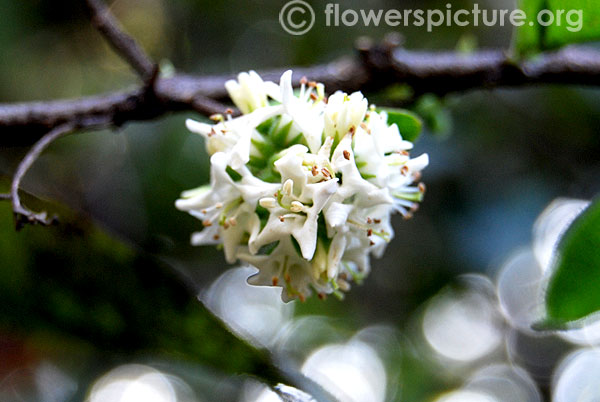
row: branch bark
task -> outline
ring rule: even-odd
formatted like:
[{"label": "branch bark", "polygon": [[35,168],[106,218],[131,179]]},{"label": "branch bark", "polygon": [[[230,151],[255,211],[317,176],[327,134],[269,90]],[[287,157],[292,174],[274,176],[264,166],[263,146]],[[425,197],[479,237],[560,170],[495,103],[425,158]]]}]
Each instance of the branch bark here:
[{"label": "branch bark", "polygon": [[102,0],[86,0],[86,4],[91,15],[91,21],[95,28],[104,36],[107,41],[120,56],[127,61],[130,66],[137,72],[144,81],[150,80],[156,70],[156,66],[144,51],[133,38],[126,34],[123,28]]},{"label": "branch bark", "polygon": [[[331,63],[294,69],[296,77],[306,76],[313,80],[324,83],[330,92],[340,89],[347,91],[374,91],[395,84],[407,84],[413,89],[415,96],[430,93],[442,96],[450,93],[481,89],[548,84],[600,86],[600,51],[591,48],[577,47],[565,48],[557,52],[544,54],[531,61],[515,62],[502,50],[482,51],[467,55],[445,52],[425,52],[394,48],[384,44],[359,49],[360,57],[340,59]],[[172,112],[188,110],[205,115],[224,112],[226,107],[220,102],[228,97],[223,84],[233,76],[229,75],[215,76],[197,76],[179,74],[169,78],[157,77],[151,92],[143,87],[128,91],[77,99],[13,104],[0,104],[0,126],[3,130],[0,141],[4,145],[30,143],[43,133],[65,123],[77,123],[85,119],[103,117],[111,121],[112,125],[119,126],[130,121],[150,120]],[[265,79],[277,81],[283,70],[277,69],[260,73]]]}]

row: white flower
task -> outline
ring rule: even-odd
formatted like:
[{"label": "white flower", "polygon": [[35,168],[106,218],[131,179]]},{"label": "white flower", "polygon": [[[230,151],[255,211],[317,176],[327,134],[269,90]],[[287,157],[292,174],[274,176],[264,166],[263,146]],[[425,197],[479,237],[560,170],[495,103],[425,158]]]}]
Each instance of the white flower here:
[{"label": "white flower", "polygon": [[356,92],[349,96],[345,93],[338,91],[329,98],[324,117],[324,128],[326,136],[331,136],[335,138],[342,137],[353,128],[356,129],[363,120],[367,111],[368,106],[368,102],[360,92]]},{"label": "white flower", "polygon": [[225,83],[225,87],[234,103],[244,115],[262,107],[268,106],[268,94],[271,94],[278,89],[274,83],[270,82],[264,82],[260,76],[254,71],[247,72],[243,72],[238,75],[238,81],[230,80]]},{"label": "white flower", "polygon": [[428,163],[427,154],[411,160],[409,153],[413,143],[403,140],[396,125],[387,126],[387,115],[368,108],[368,102],[360,92],[349,95],[339,91],[326,100],[323,85],[302,79],[298,96],[293,91],[291,70],[283,74],[279,85],[265,82],[254,72],[240,74],[237,82],[227,82],[227,88],[234,102],[244,114],[236,118],[219,116],[214,125],[188,120],[188,129],[204,136],[211,159],[211,185],[184,193],[175,205],[203,221],[204,229],[192,236],[192,244],[223,244],[227,262],[243,261],[260,269],[248,282],[257,285],[283,286],[283,300],[298,298],[302,300],[314,291],[322,297],[331,293],[338,295],[350,289],[350,282],[360,282],[370,270],[370,254],[380,258],[393,235],[389,216],[396,210],[408,219],[416,209],[424,194],[424,185],[419,182],[421,171]]}]

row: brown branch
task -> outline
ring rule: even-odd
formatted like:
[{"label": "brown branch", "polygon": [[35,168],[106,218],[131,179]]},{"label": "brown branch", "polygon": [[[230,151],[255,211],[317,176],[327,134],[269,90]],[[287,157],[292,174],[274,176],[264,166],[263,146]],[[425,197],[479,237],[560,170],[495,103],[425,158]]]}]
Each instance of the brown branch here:
[{"label": "brown branch", "polygon": [[155,74],[156,66],[144,51],[133,38],[126,34],[123,28],[102,0],[86,0],[86,4],[91,15],[92,24],[96,27],[120,56],[131,66],[144,81],[148,81]]},{"label": "brown branch", "polygon": [[[329,92],[341,89],[349,92],[357,90],[370,91],[381,89],[395,83],[403,83],[412,87],[416,96],[426,93],[441,95],[481,88],[514,87],[544,84],[558,84],[600,86],[600,51],[589,48],[578,47],[566,48],[554,53],[546,53],[533,60],[516,63],[502,50],[482,51],[467,55],[452,53],[426,52],[413,51],[381,45],[359,49],[361,57],[353,59],[342,59],[332,63],[294,69],[295,77],[305,76],[325,84]],[[30,143],[44,132],[65,123],[101,116],[110,120],[117,126],[129,121],[150,120],[170,112],[188,110],[207,115],[224,111],[225,106],[218,102],[228,97],[223,85],[232,75],[208,76],[175,75],[169,78],[157,78],[152,94],[142,88],[130,91],[79,99],[4,105],[0,104],[0,126],[3,130],[0,140],[3,144]],[[283,69],[261,72],[264,79],[278,81]]]}]

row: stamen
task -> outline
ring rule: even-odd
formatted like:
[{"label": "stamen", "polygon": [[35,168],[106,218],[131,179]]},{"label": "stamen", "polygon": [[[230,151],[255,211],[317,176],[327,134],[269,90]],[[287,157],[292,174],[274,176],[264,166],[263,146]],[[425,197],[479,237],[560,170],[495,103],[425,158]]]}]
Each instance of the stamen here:
[{"label": "stamen", "polygon": [[343,150],[343,155],[346,160],[350,160],[350,152],[347,150]]},{"label": "stamen", "polygon": [[216,122],[220,122],[224,121],[224,116],[221,114],[214,114],[210,116],[209,115],[209,119]]}]

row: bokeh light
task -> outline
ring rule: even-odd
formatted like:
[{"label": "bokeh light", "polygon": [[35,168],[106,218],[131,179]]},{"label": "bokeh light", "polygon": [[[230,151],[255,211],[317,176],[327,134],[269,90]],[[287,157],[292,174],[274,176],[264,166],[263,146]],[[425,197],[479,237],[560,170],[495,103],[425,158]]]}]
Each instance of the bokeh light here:
[{"label": "bokeh light", "polygon": [[425,338],[431,348],[441,357],[455,361],[465,363],[474,361],[488,355],[500,346],[502,339],[502,324],[493,295],[493,287],[489,279],[479,275],[472,275],[464,278],[469,284],[467,289],[458,291],[449,289],[437,295],[429,302],[423,317],[422,330]]},{"label": "bokeh light", "polygon": [[[131,364],[117,367],[98,379],[92,388],[87,402],[177,402],[178,400],[176,391],[173,380],[167,375],[149,366]],[[183,384],[179,380],[178,384]]]},{"label": "bokeh light", "polygon": [[201,297],[204,303],[233,330],[246,340],[263,347],[271,346],[282,327],[291,319],[294,309],[294,303],[285,303],[281,301],[281,287],[252,286],[247,283],[247,278],[256,272],[256,268],[241,267],[228,270],[217,279]]}]

